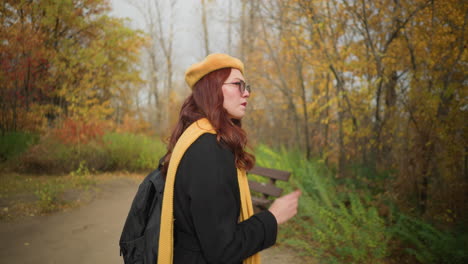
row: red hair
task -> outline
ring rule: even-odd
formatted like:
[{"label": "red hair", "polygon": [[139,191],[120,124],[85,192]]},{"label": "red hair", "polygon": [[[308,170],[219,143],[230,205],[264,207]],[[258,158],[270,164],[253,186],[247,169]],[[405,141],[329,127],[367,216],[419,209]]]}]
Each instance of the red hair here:
[{"label": "red hair", "polygon": [[242,128],[241,121],[237,119],[231,119],[223,106],[224,96],[221,88],[231,73],[231,68],[222,68],[207,74],[194,85],[192,93],[183,103],[176,126],[171,135],[167,149],[169,149],[164,159],[163,174],[166,174],[173,149],[177,141],[187,127],[200,118],[207,118],[210,122],[217,133],[217,140],[225,145],[234,153],[236,166],[238,168],[249,170],[254,166],[255,158],[252,154],[246,152],[245,148],[247,144],[247,136],[245,132]]}]

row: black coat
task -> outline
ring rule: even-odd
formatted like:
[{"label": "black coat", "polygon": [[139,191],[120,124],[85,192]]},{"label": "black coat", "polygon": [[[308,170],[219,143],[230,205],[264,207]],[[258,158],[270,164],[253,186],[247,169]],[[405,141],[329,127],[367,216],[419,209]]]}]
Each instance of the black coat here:
[{"label": "black coat", "polygon": [[275,217],[268,211],[258,213],[245,221],[238,223],[240,212],[240,196],[236,170],[233,153],[226,147],[217,142],[215,134],[204,134],[191,145],[184,155],[178,167],[175,184],[174,203],[174,216],[175,220],[174,227],[175,236],[174,249],[174,264],[234,263],[239,264],[246,258],[258,252],[275,244],[277,232],[277,223]]}]

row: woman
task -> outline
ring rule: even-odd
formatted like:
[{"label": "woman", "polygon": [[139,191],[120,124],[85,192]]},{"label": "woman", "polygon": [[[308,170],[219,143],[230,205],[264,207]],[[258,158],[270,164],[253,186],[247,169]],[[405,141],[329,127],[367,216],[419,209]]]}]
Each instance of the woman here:
[{"label": "woman", "polygon": [[297,191],[276,200],[268,210],[246,217],[243,221],[239,221],[241,212],[246,206],[240,194],[243,190],[239,173],[254,167],[254,156],[245,151],[247,140],[246,134],[241,127],[241,120],[245,115],[251,88],[245,84],[244,67],[241,61],[225,54],[211,54],[201,62],[193,65],[186,71],[185,78],[193,93],[186,99],[182,107],[177,125],[171,136],[163,169],[163,173],[167,172],[174,147],[184,131],[194,122],[205,118],[216,134],[210,133],[203,134],[191,144],[181,159],[176,171],[173,198],[174,234],[173,264],[206,263],[243,263],[259,263],[256,253],[275,244],[278,224],[285,222],[296,214],[300,192]]}]

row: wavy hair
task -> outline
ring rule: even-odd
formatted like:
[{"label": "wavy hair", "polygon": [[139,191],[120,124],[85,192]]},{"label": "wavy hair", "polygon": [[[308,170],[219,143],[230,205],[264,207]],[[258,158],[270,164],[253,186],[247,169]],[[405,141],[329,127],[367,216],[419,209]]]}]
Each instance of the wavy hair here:
[{"label": "wavy hair", "polygon": [[207,74],[194,85],[192,94],[185,100],[181,108],[178,121],[170,137],[162,170],[164,176],[168,169],[170,158],[176,142],[189,125],[201,118],[207,118],[210,122],[217,133],[217,140],[228,147],[234,153],[235,159],[236,167],[242,169],[249,170],[254,166],[255,158],[252,154],[246,152],[245,148],[247,144],[247,136],[242,127],[241,121],[237,119],[231,119],[223,105],[224,98],[221,87],[231,73],[231,68],[222,68]]}]

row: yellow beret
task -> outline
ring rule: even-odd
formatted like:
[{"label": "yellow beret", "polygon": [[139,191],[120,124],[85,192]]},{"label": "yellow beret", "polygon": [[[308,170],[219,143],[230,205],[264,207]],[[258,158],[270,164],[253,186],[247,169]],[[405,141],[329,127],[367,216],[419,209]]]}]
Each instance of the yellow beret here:
[{"label": "yellow beret", "polygon": [[202,61],[198,63],[193,64],[186,70],[185,75],[185,80],[191,89],[193,89],[194,85],[204,76],[209,73],[222,68],[235,68],[241,71],[242,75],[244,72],[244,66],[242,62],[238,59],[230,56],[226,54],[214,53],[209,55]]}]

